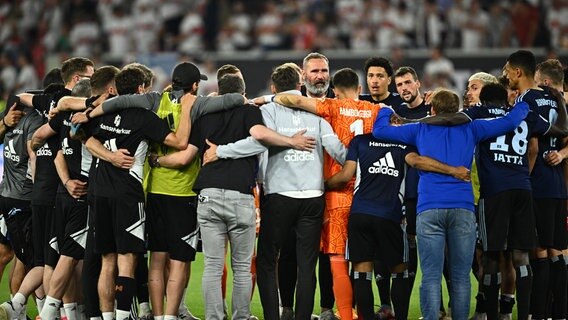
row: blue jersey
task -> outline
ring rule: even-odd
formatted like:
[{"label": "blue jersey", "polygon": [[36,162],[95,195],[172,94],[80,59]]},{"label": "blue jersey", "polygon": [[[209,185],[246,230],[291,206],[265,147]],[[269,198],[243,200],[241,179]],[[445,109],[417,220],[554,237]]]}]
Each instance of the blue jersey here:
[{"label": "blue jersey", "polygon": [[371,134],[356,135],[350,143],[346,161],[357,161],[357,178],[355,184],[351,212],[371,215],[399,222],[402,218],[402,205],[405,173],[406,169],[405,157],[411,148],[405,145],[388,143],[376,140]]},{"label": "blue jersey", "polygon": [[[478,147],[476,154],[476,159],[478,167],[478,174],[480,181],[480,190],[481,198],[486,198],[507,190],[519,189],[522,190],[531,190],[531,183],[529,175],[528,157],[527,154],[529,137],[538,136],[546,134],[550,128],[550,123],[545,119],[534,112],[530,111],[527,116],[516,129],[504,135],[481,142]],[[511,110],[494,106],[477,106],[464,111],[471,119],[492,118],[503,116]]]},{"label": "blue jersey", "polygon": [[[479,120],[456,126],[438,126],[419,123],[412,123],[399,126],[391,126],[389,121],[393,111],[388,108],[381,108],[373,129],[373,136],[379,139],[397,142],[416,146],[421,155],[430,157],[452,166],[464,166],[470,169],[472,163],[475,146],[481,141],[504,134],[515,129],[526,116],[528,112],[528,105],[520,102],[507,116],[495,119]],[[451,176],[432,172],[420,171],[420,179],[418,189],[419,195],[417,205],[417,214],[430,209],[461,208],[474,211],[474,199],[471,183],[459,180]]]},{"label": "blue jersey", "polygon": [[[406,102],[398,106],[393,107],[394,111],[400,116],[407,119],[420,119],[426,117],[430,115],[430,106],[425,104],[425,100],[422,103],[414,108],[410,108]],[[407,172],[405,183],[405,199],[417,199],[418,195],[419,170],[414,168],[410,167]]]},{"label": "blue jersey", "polygon": [[[545,157],[548,152],[562,149],[562,142],[555,137],[547,136],[543,136],[538,139],[538,152],[534,168],[531,174],[531,179],[534,198],[554,198],[567,199],[567,191],[563,173],[562,165],[550,166],[546,163]],[[557,108],[557,102],[547,89],[542,90],[534,89],[529,89],[519,96],[518,100],[526,102],[532,111],[536,112],[551,123],[554,124],[558,115]]]}]

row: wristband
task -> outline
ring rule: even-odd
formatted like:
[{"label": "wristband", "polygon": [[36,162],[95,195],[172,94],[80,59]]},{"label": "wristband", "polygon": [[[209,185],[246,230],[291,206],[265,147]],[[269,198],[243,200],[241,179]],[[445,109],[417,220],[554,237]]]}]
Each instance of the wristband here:
[{"label": "wristband", "polygon": [[2,120],[2,122],[6,128],[11,128],[11,127],[7,125],[5,121],[5,117],[3,117]]},{"label": "wristband", "polygon": [[67,180],[64,184],[65,189],[67,184],[70,180],[70,178],[68,179]]},{"label": "wristband", "polygon": [[92,118],[91,119],[90,114],[93,110],[92,108],[90,109],[88,109],[85,113],[86,118],[89,120],[93,119]]}]

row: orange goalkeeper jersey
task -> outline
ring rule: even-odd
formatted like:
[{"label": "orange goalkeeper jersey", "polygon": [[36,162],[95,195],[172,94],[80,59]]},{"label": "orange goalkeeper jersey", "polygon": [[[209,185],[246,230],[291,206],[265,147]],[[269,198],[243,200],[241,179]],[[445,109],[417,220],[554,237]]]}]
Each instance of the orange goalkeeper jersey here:
[{"label": "orange goalkeeper jersey", "polygon": [[[347,147],[354,136],[361,134],[371,133],[373,125],[378,113],[380,106],[371,102],[349,99],[333,99],[327,98],[316,102],[317,114],[321,116],[330,123],[334,131],[342,142]],[[353,194],[353,179],[343,190],[326,192],[326,208],[329,209],[350,207]],[[341,165],[333,160],[330,156],[326,154],[324,160],[324,178],[326,179],[330,177],[341,170]]]}]

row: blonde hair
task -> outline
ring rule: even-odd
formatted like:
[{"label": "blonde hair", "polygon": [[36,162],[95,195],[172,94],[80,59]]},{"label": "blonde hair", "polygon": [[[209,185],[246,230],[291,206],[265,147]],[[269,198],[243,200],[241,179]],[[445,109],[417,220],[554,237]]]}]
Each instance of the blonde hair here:
[{"label": "blonde hair", "polygon": [[498,83],[498,79],[494,76],[488,73],[484,72],[478,72],[474,74],[468,79],[468,82],[473,80],[477,80],[481,81],[485,84],[492,83]]}]

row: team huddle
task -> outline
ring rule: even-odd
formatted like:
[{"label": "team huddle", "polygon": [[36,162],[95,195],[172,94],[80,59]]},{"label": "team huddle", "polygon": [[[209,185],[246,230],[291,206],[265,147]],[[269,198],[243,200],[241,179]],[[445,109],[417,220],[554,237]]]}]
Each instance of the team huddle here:
[{"label": "team huddle", "polygon": [[[206,319],[256,319],[249,306],[256,282],[265,319],[407,319],[418,263],[421,269],[420,306],[423,319],[438,319],[445,310],[441,292],[442,274],[446,278],[449,293],[448,316],[457,319],[469,319],[472,269],[479,283],[474,319],[511,319],[515,303],[519,319],[567,318],[568,277],[566,191],[564,160],[568,155],[568,123],[563,93],[564,71],[558,59],[537,63],[531,51],[519,50],[507,57],[501,78],[482,72],[471,75],[462,103],[456,93],[443,87],[423,95],[416,71],[407,65],[394,70],[390,61],[379,56],[368,59],[364,66],[369,94],[361,94],[360,79],[354,70],[344,67],[330,76],[328,57],[316,52],[306,55],[301,68],[292,62],[276,66],[270,77],[272,94],[250,99],[245,98],[245,79],[235,65],[224,65],[217,71],[218,93],[197,97],[200,80],[208,80],[193,63],[183,62],[174,67],[170,86],[161,92],[151,91],[153,75],[149,68],[136,62],[123,67],[105,66],[96,68],[88,58],[70,58],[46,76],[43,91],[19,94],[10,99],[0,125],[4,146],[4,174],[0,188],[0,273],[15,255],[16,259],[10,277],[11,300],[0,304],[0,319],[25,319],[28,297],[34,295],[41,319],[196,319],[184,304],[192,262],[199,250],[204,258],[202,285]],[[233,282],[229,310],[226,297],[226,254],[230,254]],[[316,282],[320,293],[320,315],[313,315]],[[374,311],[373,280],[378,285],[381,307]],[[392,81],[398,93],[388,92]]]}]

